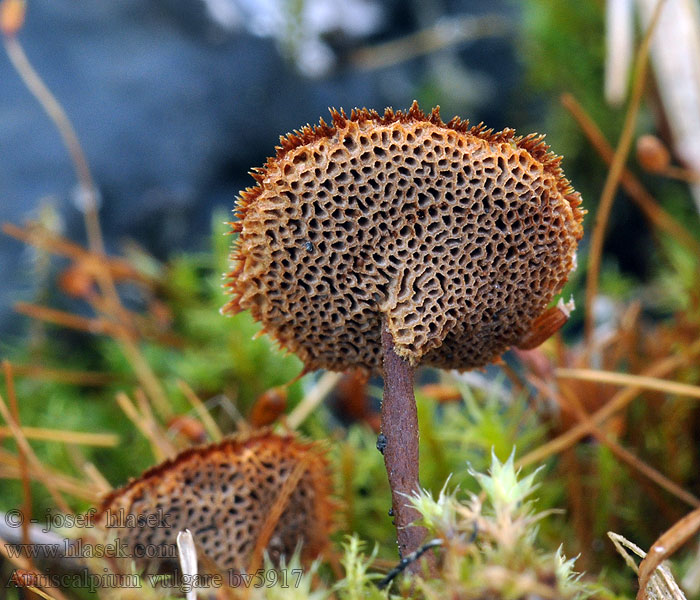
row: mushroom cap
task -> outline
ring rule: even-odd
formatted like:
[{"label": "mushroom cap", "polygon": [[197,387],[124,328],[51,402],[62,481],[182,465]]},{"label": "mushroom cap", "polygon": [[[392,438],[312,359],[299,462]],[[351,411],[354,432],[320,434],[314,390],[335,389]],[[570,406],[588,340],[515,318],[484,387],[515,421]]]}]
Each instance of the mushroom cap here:
[{"label": "mushroom cap", "polygon": [[[291,435],[280,435],[261,429],[247,437],[234,437],[215,444],[187,449],[174,458],[148,470],[123,488],[113,491],[102,502],[95,516],[96,523],[130,550],[135,557],[141,556],[159,565],[177,562],[176,538],[179,531],[190,529],[198,545],[221,571],[247,568],[258,538],[285,482],[298,467],[303,470],[274,529],[266,550],[274,561],[282,555],[290,557],[302,541],[302,559],[309,562],[317,557],[328,544],[335,504],[330,497],[332,488],[327,462],[318,444],[302,441]],[[132,521],[137,518],[143,521],[143,526],[134,527]]]},{"label": "mushroom cap", "polygon": [[226,285],[233,297],[223,311],[231,314],[247,308],[281,346],[301,357],[307,370],[322,368],[340,371],[355,367],[380,373],[382,361],[381,327],[384,322],[394,340],[396,354],[412,363],[464,370],[489,364],[521,339],[563,286],[575,264],[575,251],[582,232],[581,200],[562,173],[559,160],[537,134],[517,138],[510,128],[497,133],[455,118],[444,124],[436,107],[428,116],[414,103],[408,112],[353,110],[350,116],[332,110],[332,125],[307,126],[283,138],[274,158],[252,173],[258,184],[240,193],[233,230],[239,234],[232,255],[234,266]]}]

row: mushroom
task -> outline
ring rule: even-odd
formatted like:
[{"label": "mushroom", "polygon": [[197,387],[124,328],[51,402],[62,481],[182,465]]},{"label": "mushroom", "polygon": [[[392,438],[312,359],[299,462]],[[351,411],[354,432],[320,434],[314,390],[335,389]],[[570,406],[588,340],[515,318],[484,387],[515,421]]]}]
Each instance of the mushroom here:
[{"label": "mushroom", "polygon": [[[328,544],[335,504],[330,498],[332,486],[326,460],[318,444],[301,441],[291,435],[280,435],[261,429],[247,437],[235,437],[216,444],[187,449],[174,458],[149,470],[123,488],[114,491],[104,499],[95,516],[95,523],[129,550],[129,554],[140,565],[154,564],[160,568],[173,566],[177,560],[176,540],[178,532],[189,528],[196,543],[221,572],[249,568],[255,550],[266,527],[274,526],[265,547],[274,561],[283,555],[290,557],[302,541],[302,558],[306,563],[316,558]],[[270,520],[281,501],[284,509],[275,523]],[[292,486],[286,499],[281,497],[286,481]]]},{"label": "mushroom", "polygon": [[413,388],[413,369],[419,365],[462,370],[480,367],[497,360],[506,349],[522,342],[530,348],[563,322],[546,309],[575,266],[575,251],[582,232],[581,200],[562,173],[559,160],[536,134],[518,138],[511,128],[498,132],[455,118],[445,124],[436,108],[427,116],[415,102],[407,112],[386,110],[382,116],[373,110],[331,111],[333,123],[307,126],[282,138],[274,156],[252,174],[258,184],[240,193],[233,230],[239,234],[232,254],[234,266],[226,285],[233,297],[222,311],[231,314],[246,309],[281,346],[301,357],[307,371],[321,368],[338,371],[356,368],[385,375],[380,442],[389,478],[401,557],[417,550],[424,531],[410,525],[418,513],[406,505],[406,495],[418,490],[418,427]]}]

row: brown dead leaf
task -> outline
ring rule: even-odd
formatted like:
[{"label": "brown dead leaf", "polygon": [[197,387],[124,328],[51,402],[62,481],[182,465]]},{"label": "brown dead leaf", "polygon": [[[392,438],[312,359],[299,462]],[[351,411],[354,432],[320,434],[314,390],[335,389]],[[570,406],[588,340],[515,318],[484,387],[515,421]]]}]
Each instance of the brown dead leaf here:
[{"label": "brown dead leaf", "polygon": [[646,556],[639,565],[639,589],[636,600],[644,600],[647,583],[658,566],[669,557],[700,529],[700,507],[678,521],[657,539]]}]

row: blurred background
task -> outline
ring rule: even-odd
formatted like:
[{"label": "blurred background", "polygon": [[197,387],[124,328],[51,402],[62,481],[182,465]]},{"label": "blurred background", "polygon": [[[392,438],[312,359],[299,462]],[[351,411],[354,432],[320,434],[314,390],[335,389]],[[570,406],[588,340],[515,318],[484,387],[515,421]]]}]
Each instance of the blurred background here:
[{"label": "blurred background", "polygon": [[[555,151],[567,154],[567,172],[592,206],[590,190],[602,174],[576,174],[577,138],[567,139],[558,97],[559,91],[585,90],[588,97],[603,97],[604,4],[534,0],[523,3],[505,0],[449,0],[430,2],[393,0],[131,0],[78,3],[71,0],[31,0],[19,38],[31,62],[64,107],[84,147],[101,196],[101,219],[109,252],[123,251],[125,241],[135,242],[160,259],[180,250],[205,248],[214,208],[231,209],[238,191],[253,182],[246,172],[271,154],[281,134],[328,115],[328,107],[406,108],[417,98],[425,110],[438,103],[446,120],[456,115],[497,128],[512,126],[520,132],[548,132]],[[31,218],[72,239],[85,241],[82,218],[76,202],[75,176],[57,131],[23,84],[5,55],[0,58],[0,220],[20,223]],[[15,300],[31,300],[44,283],[32,250],[5,236],[0,236],[0,332],[19,334],[23,324],[8,310]],[[639,271],[644,257],[627,257],[624,267]],[[614,126],[616,113],[604,115]],[[598,116],[607,109],[593,105]]]}]

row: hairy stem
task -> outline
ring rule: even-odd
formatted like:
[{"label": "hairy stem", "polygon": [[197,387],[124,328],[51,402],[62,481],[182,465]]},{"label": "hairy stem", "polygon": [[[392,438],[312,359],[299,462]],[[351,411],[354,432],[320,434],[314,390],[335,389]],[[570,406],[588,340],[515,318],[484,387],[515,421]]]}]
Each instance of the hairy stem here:
[{"label": "hairy stem", "polygon": [[[392,509],[397,530],[398,545],[400,556],[405,557],[419,549],[426,534],[425,528],[409,525],[421,515],[410,505],[407,496],[419,491],[419,439],[417,411],[413,387],[413,367],[395,353],[393,338],[384,326],[382,333],[384,376],[384,392],[381,411],[381,445],[392,495]],[[409,569],[417,570],[419,564],[414,564]]]}]

